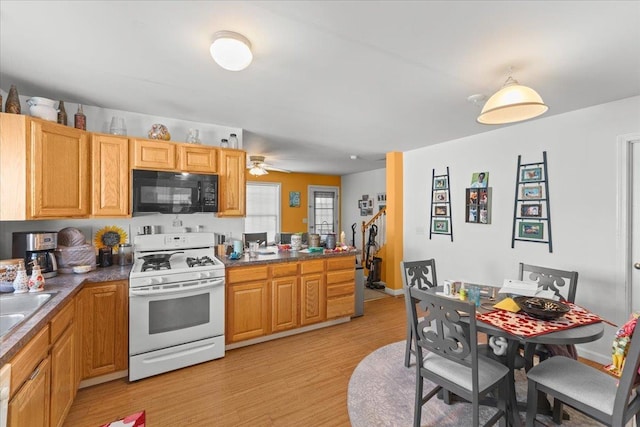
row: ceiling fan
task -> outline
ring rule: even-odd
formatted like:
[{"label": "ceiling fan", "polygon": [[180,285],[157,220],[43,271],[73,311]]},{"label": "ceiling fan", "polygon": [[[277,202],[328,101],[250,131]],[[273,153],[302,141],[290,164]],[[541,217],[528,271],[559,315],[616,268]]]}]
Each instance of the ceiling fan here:
[{"label": "ceiling fan", "polygon": [[272,167],[272,166],[264,162],[265,158],[264,156],[259,156],[255,155],[253,156],[249,156],[249,161],[247,167],[251,175],[258,176],[268,174],[268,171],[274,171],[286,173],[291,173],[291,171],[289,170]]}]

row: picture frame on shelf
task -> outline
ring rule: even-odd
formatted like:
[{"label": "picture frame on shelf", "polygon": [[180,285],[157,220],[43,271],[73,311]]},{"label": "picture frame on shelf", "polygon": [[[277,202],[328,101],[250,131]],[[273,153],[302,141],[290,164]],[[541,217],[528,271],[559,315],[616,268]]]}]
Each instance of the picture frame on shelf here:
[{"label": "picture frame on shelf", "polygon": [[486,205],[488,202],[488,189],[480,189],[479,194],[479,198],[478,203]]},{"label": "picture frame on shelf", "polygon": [[434,188],[437,189],[447,189],[448,187],[447,179],[446,177],[442,177],[440,178],[435,178],[434,181]]},{"label": "picture frame on shelf", "polygon": [[520,238],[533,239],[542,240],[544,235],[544,223],[540,222],[527,222],[523,221],[519,223],[519,232],[518,234]]},{"label": "picture frame on shelf", "polygon": [[522,204],[521,207],[521,217],[541,217],[542,215],[542,205],[540,204]]},{"label": "picture frame on shelf", "polygon": [[447,205],[443,205],[439,206],[437,205],[435,206],[434,207],[434,216],[448,216],[448,214],[449,210]]},{"label": "picture frame on shelf", "polygon": [[541,199],[542,197],[542,187],[541,185],[538,185],[534,186],[528,186],[522,187],[522,199],[532,200],[537,199]]},{"label": "picture frame on shelf", "polygon": [[473,206],[468,206],[467,211],[467,222],[475,223],[478,222],[478,210],[476,205],[471,205]]},{"label": "picture frame on shelf", "polygon": [[481,208],[480,210],[479,221],[482,224],[488,224],[489,222],[488,210],[484,208]]},{"label": "picture frame on shelf", "polygon": [[472,174],[472,179],[470,187],[473,188],[487,188],[488,184],[489,176],[489,172],[477,172]]},{"label": "picture frame on shelf", "polygon": [[449,221],[446,219],[434,219],[433,222],[433,232],[436,233],[449,233]]},{"label": "picture frame on shelf", "polygon": [[468,197],[467,204],[477,204],[478,202],[478,190],[476,189],[472,189],[468,190]]},{"label": "picture frame on shelf", "polygon": [[537,182],[542,180],[542,167],[534,167],[532,168],[523,168],[521,172],[521,182]]},{"label": "picture frame on shelf", "polygon": [[448,195],[447,191],[436,191],[434,194],[434,200],[438,203],[444,203],[448,202]]}]

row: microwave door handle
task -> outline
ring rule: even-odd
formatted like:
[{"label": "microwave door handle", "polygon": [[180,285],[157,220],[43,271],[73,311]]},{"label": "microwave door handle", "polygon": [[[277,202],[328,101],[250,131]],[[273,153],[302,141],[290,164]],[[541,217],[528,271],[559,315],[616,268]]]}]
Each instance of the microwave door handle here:
[{"label": "microwave door handle", "polygon": [[203,206],[202,193],[201,183],[199,180],[197,184],[197,189],[198,193],[197,195],[198,205],[202,207]]}]

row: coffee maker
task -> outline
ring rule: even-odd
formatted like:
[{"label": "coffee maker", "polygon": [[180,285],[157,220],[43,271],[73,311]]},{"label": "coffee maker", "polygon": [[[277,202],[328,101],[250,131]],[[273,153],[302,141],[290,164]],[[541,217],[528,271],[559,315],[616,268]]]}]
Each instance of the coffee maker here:
[{"label": "coffee maker", "polygon": [[40,267],[43,274],[44,278],[49,278],[57,275],[57,264],[54,252],[57,246],[57,232],[34,231],[36,232],[13,232],[12,251],[13,258],[24,258],[27,270],[27,274],[31,274],[34,259]]}]

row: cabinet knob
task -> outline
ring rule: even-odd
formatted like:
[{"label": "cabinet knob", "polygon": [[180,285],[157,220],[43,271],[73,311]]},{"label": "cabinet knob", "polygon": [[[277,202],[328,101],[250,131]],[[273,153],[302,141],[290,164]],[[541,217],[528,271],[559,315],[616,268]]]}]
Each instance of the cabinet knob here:
[{"label": "cabinet knob", "polygon": [[640,270],[640,262],[636,262],[634,265],[634,269],[635,268]]}]

